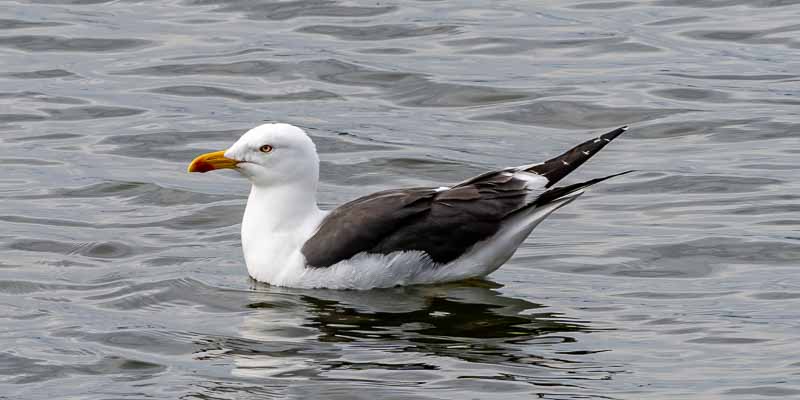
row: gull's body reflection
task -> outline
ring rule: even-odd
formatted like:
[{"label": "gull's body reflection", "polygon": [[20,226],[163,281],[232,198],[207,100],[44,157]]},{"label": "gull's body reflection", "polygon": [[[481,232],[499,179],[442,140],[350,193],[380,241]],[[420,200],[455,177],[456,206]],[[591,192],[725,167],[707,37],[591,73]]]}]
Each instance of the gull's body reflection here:
[{"label": "gull's body reflection", "polygon": [[313,385],[315,394],[329,385],[355,383],[398,388],[419,385],[443,388],[456,384],[469,392],[469,382],[492,382],[505,385],[529,385],[567,388],[572,391],[583,388],[588,381],[604,380],[617,371],[612,367],[602,365],[586,356],[605,349],[587,349],[576,343],[574,334],[592,332],[591,322],[571,320],[563,315],[547,311],[547,307],[521,299],[504,296],[498,290],[498,285],[483,280],[436,286],[417,286],[365,291],[304,290],[279,288],[253,283],[253,291],[247,294],[249,303],[237,337],[218,337],[208,341],[197,357],[229,359],[233,367],[232,374],[246,380],[257,379],[265,384],[280,386]]}]

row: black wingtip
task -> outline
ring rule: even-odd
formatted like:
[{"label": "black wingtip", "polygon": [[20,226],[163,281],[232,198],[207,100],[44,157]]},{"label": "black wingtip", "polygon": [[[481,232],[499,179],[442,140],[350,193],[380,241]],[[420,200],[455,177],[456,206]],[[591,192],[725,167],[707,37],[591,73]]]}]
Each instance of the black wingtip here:
[{"label": "black wingtip", "polygon": [[576,146],[559,156],[529,168],[528,171],[534,172],[547,178],[549,182],[545,187],[549,188],[580,166],[614,139],[629,129],[626,125],[595,138],[582,143]]},{"label": "black wingtip", "polygon": [[600,136],[600,139],[610,141],[614,139],[620,135],[628,130],[628,126],[626,125],[621,127],[620,127],[610,132],[604,134]]},{"label": "black wingtip", "polygon": [[634,172],[637,170],[628,170],[619,173],[574,184],[566,186],[551,189],[543,193],[535,200],[534,205],[539,206],[550,203],[585,188],[612,178]]}]

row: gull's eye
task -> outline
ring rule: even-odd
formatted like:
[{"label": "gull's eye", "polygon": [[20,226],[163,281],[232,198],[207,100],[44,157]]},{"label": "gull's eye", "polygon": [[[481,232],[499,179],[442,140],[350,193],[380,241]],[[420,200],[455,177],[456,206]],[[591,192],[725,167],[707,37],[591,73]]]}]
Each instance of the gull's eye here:
[{"label": "gull's eye", "polygon": [[260,147],[259,146],[259,151],[263,153],[270,153],[273,149],[274,148],[270,145],[264,145]]}]

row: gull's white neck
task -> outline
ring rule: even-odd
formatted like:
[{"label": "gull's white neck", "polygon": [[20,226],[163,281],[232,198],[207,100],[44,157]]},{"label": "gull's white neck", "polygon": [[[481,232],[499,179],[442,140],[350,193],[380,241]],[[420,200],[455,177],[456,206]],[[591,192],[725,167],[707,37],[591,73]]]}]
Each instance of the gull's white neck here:
[{"label": "gull's white neck", "polygon": [[296,230],[300,221],[319,212],[316,200],[316,187],[303,187],[303,185],[289,185],[285,184],[274,186],[252,186],[245,211],[244,221],[258,226],[259,230],[281,233]]},{"label": "gull's white neck", "polygon": [[326,213],[318,208],[316,201],[316,182],[306,184],[299,181],[293,183],[270,186],[252,185],[241,227],[242,247],[250,276],[262,282],[278,283],[284,279],[287,274],[297,273],[297,268],[304,268],[304,259],[300,251],[306,240],[311,237]]}]

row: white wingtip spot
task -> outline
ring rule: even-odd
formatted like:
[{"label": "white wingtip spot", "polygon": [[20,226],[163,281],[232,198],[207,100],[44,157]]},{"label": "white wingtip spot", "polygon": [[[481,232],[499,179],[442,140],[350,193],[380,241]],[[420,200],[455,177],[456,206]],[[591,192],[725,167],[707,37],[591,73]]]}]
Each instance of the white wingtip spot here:
[{"label": "white wingtip spot", "polygon": [[590,151],[584,151],[582,152],[584,155],[588,155],[587,156],[591,154]]},{"label": "white wingtip spot", "polygon": [[598,138],[596,139],[595,139],[593,143],[597,143],[601,141],[601,140],[602,139]]},{"label": "white wingtip spot", "polygon": [[562,160],[562,162],[565,166],[569,166],[570,164],[566,161]]},{"label": "white wingtip spot", "polygon": [[548,182],[547,178],[534,172],[526,171],[522,171],[514,174],[515,178],[525,181],[529,183],[535,183],[542,186]]},{"label": "white wingtip spot", "polygon": [[442,186],[435,189],[436,192],[441,192],[446,191],[450,189],[451,188],[446,186]]},{"label": "white wingtip spot", "polygon": [[622,131],[626,131],[630,128],[627,125],[620,128]]},{"label": "white wingtip spot", "polygon": [[611,140],[607,138],[604,138],[602,139],[606,142],[610,142]]}]

